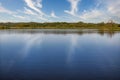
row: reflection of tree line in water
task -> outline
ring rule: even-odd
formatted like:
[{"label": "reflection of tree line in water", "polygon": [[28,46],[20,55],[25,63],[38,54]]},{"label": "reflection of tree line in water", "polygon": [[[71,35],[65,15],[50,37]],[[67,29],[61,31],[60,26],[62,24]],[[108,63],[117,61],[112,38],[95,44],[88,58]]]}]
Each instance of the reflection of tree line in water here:
[{"label": "reflection of tree line in water", "polygon": [[49,30],[43,29],[44,30],[39,30],[35,29],[37,30],[33,29],[28,29],[30,30],[26,29],[28,30],[24,30],[20,29],[22,30],[1,30],[0,33],[7,33],[11,34],[15,33],[22,34],[52,34],[57,35],[57,34],[61,35],[74,34],[82,35],[87,34],[92,34],[96,33],[103,36],[107,34],[107,35],[111,37],[115,35],[113,34],[120,33],[120,31],[116,31],[106,30],[107,31],[103,30],[92,29],[88,29],[84,30],[86,29],[80,30],[57,30],[55,29],[51,30],[47,29]]},{"label": "reflection of tree line in water", "polygon": [[113,37],[115,35],[113,34],[120,33],[119,31],[98,31],[98,34],[103,35],[107,34],[109,37]]}]

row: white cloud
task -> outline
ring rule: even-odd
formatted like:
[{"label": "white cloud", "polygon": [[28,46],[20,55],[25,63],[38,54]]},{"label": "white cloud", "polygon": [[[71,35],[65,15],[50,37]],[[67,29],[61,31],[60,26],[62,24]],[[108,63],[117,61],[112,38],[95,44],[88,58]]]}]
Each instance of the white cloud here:
[{"label": "white cloud", "polygon": [[54,11],[51,12],[51,17],[56,18],[57,18],[59,17],[55,15]]},{"label": "white cloud", "polygon": [[[101,20],[103,20],[107,21],[111,19],[116,22],[119,22],[120,14],[120,8],[119,10],[120,4],[120,0],[97,0],[98,4],[99,4],[99,8],[96,9],[100,12],[98,13],[101,13],[102,17],[101,15],[102,19]],[[97,17],[99,20],[100,21],[100,17],[99,16]],[[93,15],[94,17],[94,14]]]},{"label": "white cloud", "polygon": [[37,0],[36,2],[36,6],[40,8],[42,8],[42,3],[41,5],[42,0]]},{"label": "white cloud", "polygon": [[120,8],[119,10],[120,4],[120,0],[97,0],[96,7],[92,8],[88,10],[84,10],[80,16],[79,14],[80,19],[87,21],[93,22],[91,21],[95,22],[93,21],[99,22],[103,21],[107,22],[108,20],[112,19],[116,21],[116,19],[120,18]]},{"label": "white cloud", "polygon": [[[41,9],[42,9],[42,0],[24,0],[26,4],[28,7],[28,8],[24,8],[25,10],[25,12],[23,13],[27,14],[34,15],[34,18],[38,19],[39,21],[39,19],[45,21],[49,20],[45,18],[47,18],[47,15],[44,13],[43,13]],[[29,7],[31,9],[28,9]],[[33,17],[33,16],[32,15],[32,17]]]},{"label": "white cloud", "polygon": [[97,18],[102,16],[103,14],[101,11],[94,9],[90,11],[85,11],[81,14],[83,15],[80,15],[80,19],[81,18],[86,20],[87,19],[92,19]]},{"label": "white cloud", "polygon": [[[44,0],[24,0],[26,6],[23,6],[24,10],[19,10],[19,12],[11,11],[3,6],[2,5],[0,2],[0,13],[4,13],[9,15],[13,15],[11,16],[9,16],[12,21],[12,17],[15,18],[15,17],[18,18],[27,20],[26,19],[30,20],[43,21],[47,21],[51,20],[56,21],[56,20],[61,21],[59,20],[64,21],[68,21],[68,23],[70,19],[71,22],[80,21],[78,20],[87,21],[97,21],[95,22],[100,21],[98,22],[102,21],[106,21],[104,20],[108,21],[110,19],[111,19],[118,22],[119,21],[120,23],[120,8],[119,10],[120,4],[120,0],[95,0],[95,4],[97,4],[93,7],[95,8],[89,8],[83,11],[84,12],[79,12],[81,14],[78,14],[78,9],[78,5],[81,0],[66,0],[70,3],[71,7],[70,5],[70,11],[69,9],[64,11],[66,13],[68,13],[64,15],[69,17],[65,18],[61,16],[61,17],[56,16],[56,12],[52,11],[49,15],[46,15],[42,10],[43,7],[42,2]],[[94,4],[90,4],[88,5],[92,5]],[[25,16],[20,16],[23,15]],[[81,8],[83,8],[82,6]]]},{"label": "white cloud", "polygon": [[36,16],[37,19],[39,20],[40,19],[44,21],[48,21],[48,19],[40,16]]},{"label": "white cloud", "polygon": [[29,9],[25,7],[24,6],[25,11],[24,12],[25,14],[34,15],[38,15],[36,13]]},{"label": "white cloud", "polygon": [[24,0],[26,3],[28,7],[37,12],[41,15],[39,16],[43,16],[44,14],[41,10],[42,6],[41,2],[43,1],[41,0]]},{"label": "white cloud", "polygon": [[65,12],[71,15],[75,16],[78,11],[78,2],[79,4],[80,0],[68,0],[68,1],[71,5],[71,10],[69,11],[70,10],[65,10]]},{"label": "white cloud", "polygon": [[120,17],[120,8],[119,10],[120,6],[120,0],[107,0],[102,3],[106,4],[107,9],[110,14],[114,16]]},{"label": "white cloud", "polygon": [[17,15],[13,15],[13,17],[20,18],[21,19],[25,19],[25,17],[23,16]]}]

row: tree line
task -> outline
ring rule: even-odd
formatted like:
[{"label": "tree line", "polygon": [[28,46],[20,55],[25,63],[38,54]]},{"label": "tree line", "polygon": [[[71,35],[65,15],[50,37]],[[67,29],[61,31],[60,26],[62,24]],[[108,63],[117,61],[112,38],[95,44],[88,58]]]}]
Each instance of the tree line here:
[{"label": "tree line", "polygon": [[0,29],[101,29],[108,30],[106,29],[120,30],[120,24],[114,23],[103,23],[105,22],[97,23],[90,23],[78,22],[74,23],[60,22],[51,22],[53,23],[47,22],[43,23],[33,22],[29,22],[27,23],[23,22],[13,23],[9,22],[7,23],[0,23]]}]

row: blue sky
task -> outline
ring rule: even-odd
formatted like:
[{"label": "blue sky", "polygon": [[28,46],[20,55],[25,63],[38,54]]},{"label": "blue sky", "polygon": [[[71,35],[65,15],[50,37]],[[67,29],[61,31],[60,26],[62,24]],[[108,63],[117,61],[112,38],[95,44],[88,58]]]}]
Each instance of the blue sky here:
[{"label": "blue sky", "polygon": [[89,22],[95,22],[93,23],[100,22],[106,22],[111,19],[118,23],[120,23],[120,8],[119,10],[120,4],[120,0],[0,0],[0,22],[76,22],[80,21]]}]

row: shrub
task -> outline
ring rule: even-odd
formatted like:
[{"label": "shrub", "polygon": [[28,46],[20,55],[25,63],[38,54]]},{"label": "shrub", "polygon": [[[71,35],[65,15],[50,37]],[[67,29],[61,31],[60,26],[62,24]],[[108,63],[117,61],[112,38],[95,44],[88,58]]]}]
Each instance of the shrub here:
[{"label": "shrub", "polygon": [[120,27],[120,24],[117,26]]}]

